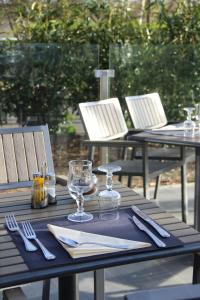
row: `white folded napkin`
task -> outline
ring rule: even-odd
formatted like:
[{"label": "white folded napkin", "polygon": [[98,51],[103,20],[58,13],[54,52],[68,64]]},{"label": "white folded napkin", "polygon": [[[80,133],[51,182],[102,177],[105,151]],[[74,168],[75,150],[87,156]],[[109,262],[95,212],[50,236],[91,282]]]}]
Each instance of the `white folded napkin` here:
[{"label": "white folded napkin", "polygon": [[100,235],[96,234],[88,233],[81,231],[60,227],[54,225],[48,224],[47,226],[49,230],[59,242],[63,247],[70,255],[73,258],[77,258],[90,256],[109,253],[113,252],[122,251],[122,249],[116,248],[112,248],[101,245],[87,244],[81,245],[75,248],[70,247],[63,243],[59,240],[59,236],[61,236],[72,239],[79,242],[94,242],[111,243],[116,245],[124,244],[128,245],[128,250],[132,249],[136,249],[148,247],[152,245],[149,243],[129,240],[112,237]]}]

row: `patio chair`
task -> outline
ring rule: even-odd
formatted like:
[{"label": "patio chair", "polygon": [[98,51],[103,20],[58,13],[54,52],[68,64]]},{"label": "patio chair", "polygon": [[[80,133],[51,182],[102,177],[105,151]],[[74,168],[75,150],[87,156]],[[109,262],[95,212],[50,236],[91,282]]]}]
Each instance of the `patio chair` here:
[{"label": "patio chair", "polygon": [[[14,128],[0,128],[0,166],[1,170],[0,175],[0,190],[22,188],[32,186],[32,177],[33,173],[41,170],[42,163],[45,161],[49,172],[54,172],[54,167],[53,163],[51,146],[48,128],[47,124],[42,126],[34,126]],[[3,290],[3,299],[19,299],[21,300],[26,298],[23,292],[20,288],[15,288],[11,289]],[[50,285],[50,279],[43,282],[43,299],[49,299]],[[63,184],[64,184],[64,178],[57,177],[57,182]]]},{"label": "patio chair", "polygon": [[[143,157],[139,160],[132,159],[127,161],[123,158],[110,163],[121,166],[121,171],[114,174],[122,176],[139,176],[143,178],[143,193],[146,198],[149,198],[148,183],[150,178],[155,178],[160,174],[170,170],[179,165],[177,161],[163,161],[159,160],[155,161],[148,161],[147,149],[146,144],[125,140],[128,130],[122,111],[118,98],[109,99],[91,102],[80,103],[79,106],[80,115],[87,134],[89,139],[84,141],[89,150],[88,155],[88,159],[93,159],[93,156],[95,147],[104,147],[113,148],[117,147],[118,149],[128,147],[141,147],[143,152]],[[95,173],[102,174],[96,167],[94,170]],[[129,180],[128,185],[132,182]]]},{"label": "patio chair", "polygon": [[187,284],[183,285],[180,285],[164,287],[146,290],[138,290],[124,297],[124,300],[161,300],[159,299],[166,300],[177,300],[177,299],[181,300],[185,300],[200,299],[200,284]]},{"label": "patio chair", "polygon": [[[135,130],[138,131],[150,129],[157,129],[162,127],[168,124],[167,118],[159,95],[158,93],[152,93],[138,96],[131,96],[125,97],[126,102],[129,114],[133,124]],[[182,218],[185,223],[187,220],[187,213],[188,208],[187,197],[187,162],[194,160],[194,151],[191,149],[186,149],[182,146],[183,147],[178,147],[168,148],[164,147],[155,149],[156,148],[149,148],[149,159],[174,160],[179,161],[179,165],[181,168],[181,186],[182,212]],[[141,153],[137,152],[135,154],[135,158],[141,158]],[[159,186],[160,176],[157,176],[157,186]]]}]

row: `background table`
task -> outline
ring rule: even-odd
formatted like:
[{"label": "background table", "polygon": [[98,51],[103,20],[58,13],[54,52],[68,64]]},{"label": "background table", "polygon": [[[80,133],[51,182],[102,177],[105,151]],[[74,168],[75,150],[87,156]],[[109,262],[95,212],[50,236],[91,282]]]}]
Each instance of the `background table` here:
[{"label": "background table", "polygon": [[186,146],[195,148],[195,162],[196,160],[195,169],[195,187],[194,208],[194,226],[199,232],[200,230],[200,136],[196,136],[192,138],[190,137],[168,135],[157,134],[153,134],[144,132],[140,132],[142,133],[130,135],[129,139],[133,141],[140,141],[146,143],[156,143],[172,145],[181,146],[184,148]]},{"label": "background table", "polygon": [[[142,261],[191,253],[195,253],[195,263],[196,267],[194,273],[194,282],[197,282],[199,273],[198,264],[198,256],[197,252],[200,251],[200,234],[195,230],[164,211],[154,203],[147,200],[130,189],[117,184],[115,187],[122,195],[122,206],[126,207],[135,204],[151,216],[160,224],[183,242],[184,246],[182,247],[153,251],[124,254],[108,255],[91,262],[86,259],[82,262],[69,265],[55,266],[54,267],[30,272],[28,268],[4,226],[4,217],[6,213],[14,212],[18,221],[29,220],[38,220],[47,219],[51,217],[57,217],[64,216],[76,209],[75,201],[71,199],[66,189],[58,186],[57,193],[58,202],[56,206],[50,206],[44,209],[30,209],[30,191],[10,193],[10,191],[0,194],[0,288],[4,288],[26,283],[55,277],[59,277],[60,299],[74,299],[74,294],[70,292],[70,285],[72,281],[68,281],[68,287],[66,283],[66,277],[73,280],[74,274],[87,271],[96,270],[101,270],[105,268],[127,264]],[[98,206],[96,200],[85,203],[85,209],[91,211],[97,210]],[[98,294],[98,283],[96,286],[96,299],[103,299],[101,294]]]}]

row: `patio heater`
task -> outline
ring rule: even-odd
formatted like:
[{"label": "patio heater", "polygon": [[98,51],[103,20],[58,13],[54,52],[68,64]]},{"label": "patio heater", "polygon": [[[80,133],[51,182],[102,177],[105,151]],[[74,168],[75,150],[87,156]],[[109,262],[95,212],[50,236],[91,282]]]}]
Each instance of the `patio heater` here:
[{"label": "patio heater", "polygon": [[[106,70],[95,70],[95,77],[100,79],[99,98],[101,100],[102,100],[110,98],[110,78],[114,78],[115,76],[115,71],[110,69]],[[103,269],[99,269],[101,270],[96,270],[94,273],[94,284],[96,292],[98,299],[94,299],[97,300],[104,300],[105,298],[104,292],[105,274]],[[101,157],[100,157],[102,164],[106,164],[108,161],[108,150],[106,147],[102,147],[101,150]]]},{"label": "patio heater", "polygon": [[99,99],[101,100],[105,99],[110,98],[110,78],[114,78],[115,76],[115,71],[110,69],[106,70],[95,70],[95,77],[100,79]]},{"label": "patio heater", "polygon": [[[97,70],[99,69],[95,70],[95,77],[100,79],[99,98],[99,100],[102,100],[110,98],[110,78],[114,78],[115,76],[115,71],[111,69],[103,70]],[[101,150],[101,157],[100,157],[102,164],[104,164],[108,163],[109,157],[108,150],[106,147],[102,147]]]}]

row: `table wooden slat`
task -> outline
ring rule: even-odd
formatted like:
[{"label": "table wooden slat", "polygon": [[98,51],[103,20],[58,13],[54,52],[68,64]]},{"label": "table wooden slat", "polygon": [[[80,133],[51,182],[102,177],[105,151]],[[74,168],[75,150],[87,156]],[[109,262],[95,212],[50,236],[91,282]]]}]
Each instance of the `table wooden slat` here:
[{"label": "table wooden slat", "polygon": [[194,229],[190,227],[188,228],[181,229],[175,230],[173,231],[173,235],[177,237],[180,237],[188,235],[188,236],[193,235],[199,235],[199,233],[194,230]]},{"label": "table wooden slat", "polygon": [[2,255],[0,256],[2,260],[3,259],[10,257],[15,257],[20,255],[19,252],[16,247],[15,248],[7,249],[6,251],[2,251],[0,254]]},{"label": "table wooden slat", "polygon": [[15,244],[11,241],[10,242],[2,243],[0,243],[0,251],[4,251],[10,249],[16,248]]},{"label": "table wooden slat", "polygon": [[18,264],[13,266],[12,264],[12,266],[8,266],[0,268],[0,276],[9,275],[7,274],[12,274],[20,272],[27,271],[29,270],[27,266],[23,263],[22,264]]},{"label": "table wooden slat", "polygon": [[6,243],[11,241],[12,240],[10,236],[6,234],[7,235],[4,235],[0,236],[0,243]]},{"label": "table wooden slat", "polygon": [[0,259],[0,267],[5,267],[10,265],[10,266],[18,264],[22,264],[23,262],[23,260],[21,256],[13,256],[15,257],[10,257],[2,259]]}]

